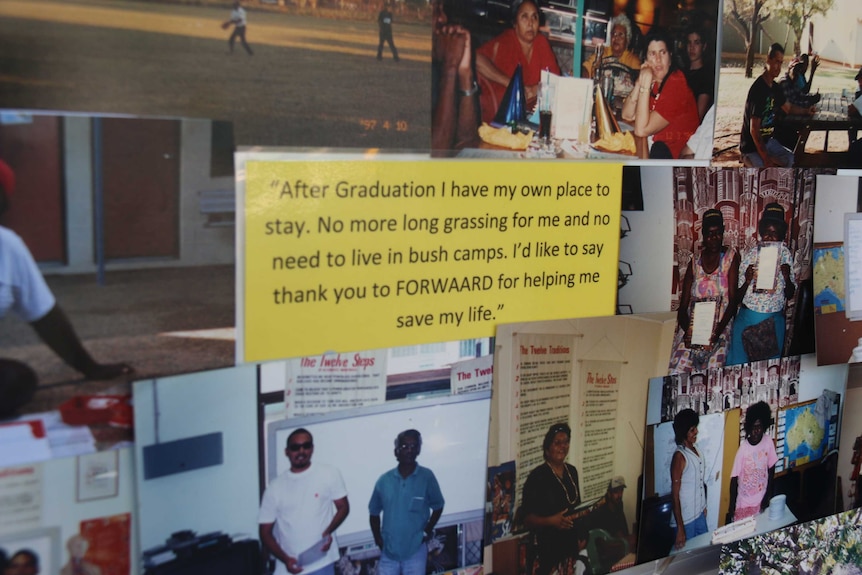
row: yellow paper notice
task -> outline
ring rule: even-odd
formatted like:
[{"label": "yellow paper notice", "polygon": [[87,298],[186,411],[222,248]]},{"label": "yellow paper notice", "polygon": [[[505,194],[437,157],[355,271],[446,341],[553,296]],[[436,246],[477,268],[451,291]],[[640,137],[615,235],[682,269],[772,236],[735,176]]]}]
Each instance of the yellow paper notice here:
[{"label": "yellow paper notice", "polygon": [[259,361],[336,351],[349,351],[493,336],[498,323],[614,314],[617,287],[622,168],[618,165],[553,162],[362,161],[246,162],[244,360]]}]

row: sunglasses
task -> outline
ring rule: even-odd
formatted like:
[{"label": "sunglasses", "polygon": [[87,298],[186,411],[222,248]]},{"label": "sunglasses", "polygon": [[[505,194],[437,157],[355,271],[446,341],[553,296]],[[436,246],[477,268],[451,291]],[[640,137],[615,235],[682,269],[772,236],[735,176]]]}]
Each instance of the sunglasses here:
[{"label": "sunglasses", "polygon": [[309,450],[313,448],[313,442],[310,441],[302,443],[290,444],[288,447],[289,450],[294,452],[298,451],[302,449]]}]

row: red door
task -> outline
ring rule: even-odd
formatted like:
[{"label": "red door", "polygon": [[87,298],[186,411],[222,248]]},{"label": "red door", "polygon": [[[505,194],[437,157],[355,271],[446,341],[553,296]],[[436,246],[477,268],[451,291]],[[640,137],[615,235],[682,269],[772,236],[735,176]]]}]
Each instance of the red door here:
[{"label": "red door", "polygon": [[175,120],[151,120],[116,118],[105,118],[101,120],[102,138],[101,171],[103,179],[105,247],[106,260],[136,258],[175,258],[179,256],[179,154],[180,122]]}]

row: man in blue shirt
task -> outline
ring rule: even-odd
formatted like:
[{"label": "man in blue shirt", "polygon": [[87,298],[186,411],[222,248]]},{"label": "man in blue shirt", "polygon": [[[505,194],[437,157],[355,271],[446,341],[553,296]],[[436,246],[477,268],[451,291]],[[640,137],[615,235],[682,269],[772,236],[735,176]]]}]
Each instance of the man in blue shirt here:
[{"label": "man in blue shirt", "polygon": [[[395,455],[399,465],[380,476],[376,483],[369,503],[370,525],[376,544],[382,550],[377,575],[425,575],[427,555],[426,542],[434,535],[434,527],[442,514],[444,499],[432,470],[418,465],[416,460],[421,451],[422,436],[417,430],[411,429],[400,433],[395,440]],[[384,519],[381,527],[381,511]]]}]

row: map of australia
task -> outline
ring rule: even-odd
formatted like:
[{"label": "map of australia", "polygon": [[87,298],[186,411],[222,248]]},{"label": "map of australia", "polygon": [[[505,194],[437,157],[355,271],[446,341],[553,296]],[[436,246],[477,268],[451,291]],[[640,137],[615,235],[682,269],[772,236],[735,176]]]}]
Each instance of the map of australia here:
[{"label": "map of australia", "polygon": [[813,272],[815,308],[821,313],[831,313],[844,310],[845,295],[844,290],[844,260],[843,247],[815,249]]},{"label": "map of australia", "polygon": [[789,459],[799,464],[822,457],[825,446],[825,431],[813,413],[810,406],[795,410],[787,410],[786,454]]}]

